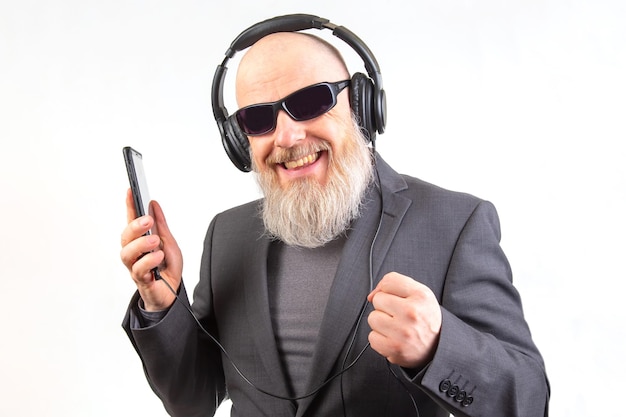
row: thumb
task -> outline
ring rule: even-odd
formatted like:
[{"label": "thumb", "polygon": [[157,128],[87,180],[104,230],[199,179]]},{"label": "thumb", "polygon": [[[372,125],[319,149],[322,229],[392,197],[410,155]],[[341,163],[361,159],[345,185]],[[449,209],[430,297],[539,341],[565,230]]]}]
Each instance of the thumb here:
[{"label": "thumb", "polygon": [[151,203],[151,208],[153,212],[153,215],[156,226],[156,232],[161,240],[161,248],[165,255],[166,264],[174,268],[175,275],[183,272],[177,270],[182,269],[182,255],[179,247],[169,228],[162,209],[158,202],[153,200]]},{"label": "thumb", "polygon": [[369,294],[367,297],[367,301],[371,303],[372,303],[373,298],[375,295],[377,293],[381,291],[380,286],[380,282]]},{"label": "thumb", "polygon": [[172,236],[166,221],[165,216],[161,207],[157,201],[153,200],[150,202],[150,206],[155,223],[157,227],[157,232],[161,239],[171,239]]}]

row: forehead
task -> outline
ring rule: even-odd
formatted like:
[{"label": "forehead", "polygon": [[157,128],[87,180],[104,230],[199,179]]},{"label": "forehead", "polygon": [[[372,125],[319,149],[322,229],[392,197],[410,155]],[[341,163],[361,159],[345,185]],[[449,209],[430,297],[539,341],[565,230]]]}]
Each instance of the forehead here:
[{"label": "forehead", "polygon": [[298,33],[278,33],[263,38],[250,48],[242,59],[237,72],[236,85],[238,105],[241,107],[255,103],[275,101],[301,88],[323,81],[336,81],[349,78],[347,69],[338,53],[314,37]]}]

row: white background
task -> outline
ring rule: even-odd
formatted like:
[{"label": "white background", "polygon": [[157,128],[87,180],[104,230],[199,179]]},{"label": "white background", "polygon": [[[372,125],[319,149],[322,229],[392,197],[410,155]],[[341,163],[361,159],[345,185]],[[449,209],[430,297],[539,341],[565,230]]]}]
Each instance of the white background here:
[{"label": "white background", "polygon": [[[465,191],[492,201],[500,211],[504,244],[536,343],[544,354],[552,387],[551,416],[617,416],[623,408],[622,381],[626,374],[623,297],[626,199],[625,137],[626,91],[626,9],[622,0],[352,1],[320,0],[313,2],[274,0],[212,2],[208,1],[70,0],[56,1],[0,0],[0,264],[2,335],[0,350],[0,416],[165,416],[160,403],[147,387],[139,360],[119,325],[134,287],[119,259],[119,236],[125,224],[124,196],[128,185],[121,148],[128,144],[143,152],[152,196],[161,202],[186,259],[184,274],[189,288],[196,283],[202,241],[208,223],[216,212],[259,196],[252,177],[236,170],[224,154],[210,108],[210,86],[215,69],[232,39],[247,26],[274,15],[298,12],[317,14],[350,28],[369,45],[381,65],[389,106],[388,130],[378,141],[379,152],[398,170],[451,189]],[[227,107],[234,111],[233,91],[234,65],[227,77]],[[351,71],[364,71],[357,59]]]}]

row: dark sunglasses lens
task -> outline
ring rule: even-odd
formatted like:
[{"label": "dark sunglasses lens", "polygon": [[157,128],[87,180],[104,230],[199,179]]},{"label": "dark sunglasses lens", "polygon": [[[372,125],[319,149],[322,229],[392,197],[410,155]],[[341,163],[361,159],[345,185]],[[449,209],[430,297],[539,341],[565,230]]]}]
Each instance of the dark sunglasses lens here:
[{"label": "dark sunglasses lens", "polygon": [[271,105],[259,105],[241,109],[236,114],[239,125],[246,134],[253,135],[259,135],[271,131],[274,127],[274,112]]},{"label": "dark sunglasses lens", "polygon": [[334,104],[334,98],[330,88],[326,85],[316,85],[298,92],[287,98],[285,102],[286,107],[294,118],[299,121],[308,120],[319,116],[331,109]]}]

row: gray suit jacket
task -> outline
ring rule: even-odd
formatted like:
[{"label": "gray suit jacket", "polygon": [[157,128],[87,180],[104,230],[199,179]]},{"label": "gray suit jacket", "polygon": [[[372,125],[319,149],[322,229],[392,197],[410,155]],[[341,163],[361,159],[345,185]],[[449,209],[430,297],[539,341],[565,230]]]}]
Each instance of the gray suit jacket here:
[{"label": "gray suit jacket", "polygon": [[[354,222],[345,245],[322,322],[308,382],[310,396],[296,402],[268,395],[286,396],[287,389],[272,330],[268,299],[266,269],[269,241],[265,236],[256,201],[216,215],[207,232],[201,268],[201,277],[193,296],[193,310],[201,323],[218,338],[228,354],[223,353],[198,328],[185,306],[189,302],[183,285],[180,298],[158,325],[131,330],[130,318],[137,303],[137,294],[132,300],[123,325],[142,360],[149,383],[172,416],[211,416],[226,394],[233,400],[232,416],[399,416],[440,417],[451,413],[457,416],[521,417],[547,416],[549,388],[542,358],[534,344],[524,318],[519,295],[513,286],[510,267],[501,249],[499,221],[493,205],[469,195],[447,191],[414,178],[398,175],[378,156],[380,187],[371,187],[367,195],[362,216]],[[385,273],[393,271],[407,275],[430,287],[442,305],[443,321],[439,344],[433,361],[422,369],[403,369],[391,364],[367,346],[369,304],[362,319],[360,315],[367,295]],[[331,379],[355,360],[364,348],[363,354],[350,369]],[[247,383],[231,363],[231,359],[245,376]]]}]

